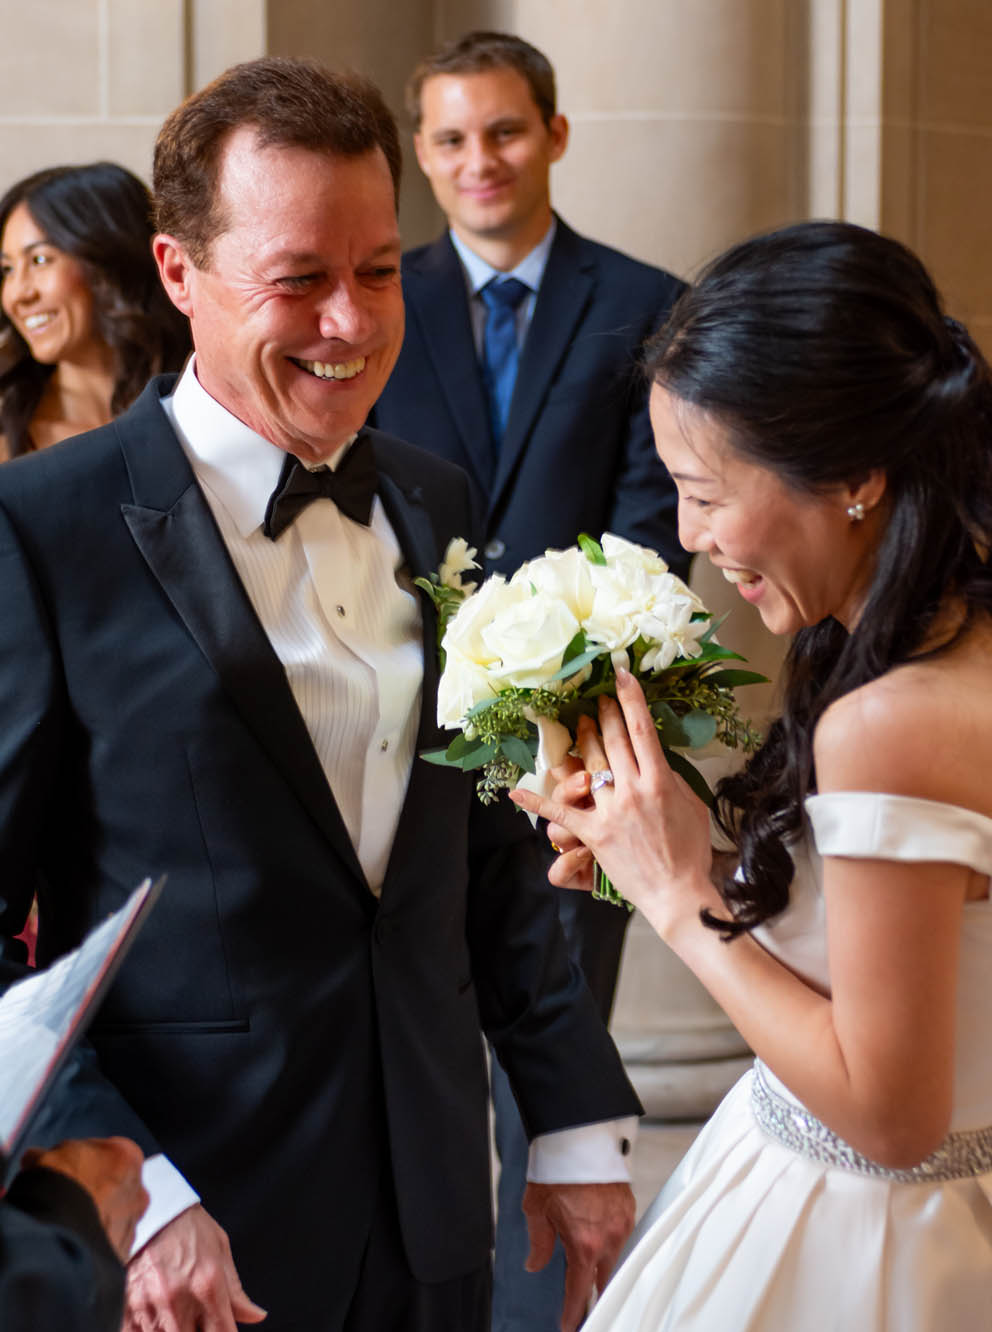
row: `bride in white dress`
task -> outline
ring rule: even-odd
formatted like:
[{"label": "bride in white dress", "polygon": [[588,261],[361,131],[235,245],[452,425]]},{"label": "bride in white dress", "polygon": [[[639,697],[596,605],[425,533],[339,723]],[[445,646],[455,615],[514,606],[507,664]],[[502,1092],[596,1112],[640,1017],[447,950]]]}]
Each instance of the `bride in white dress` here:
[{"label": "bride in white dress", "polygon": [[586,1332],[973,1332],[992,1327],[992,564],[992,374],[964,328],[944,316],[927,273],[903,246],[845,223],[806,223],[740,244],[710,266],[648,350],[657,450],[680,490],[680,540],[723,569],[773,632],[796,635],[787,666],[783,715],[743,774],[722,784],[717,814],[739,850],[737,879],[713,885],[709,813],[665,763],[639,687],[629,675],[579,735],[583,769],[563,778],[551,802],[520,792],[513,799],[550,820],[549,835],[563,850],[551,874],[558,884],[589,887],[593,857],[721,1003],[757,1055],[754,1069],[729,1093],[637,1228],[623,1262],[585,1324]]}]

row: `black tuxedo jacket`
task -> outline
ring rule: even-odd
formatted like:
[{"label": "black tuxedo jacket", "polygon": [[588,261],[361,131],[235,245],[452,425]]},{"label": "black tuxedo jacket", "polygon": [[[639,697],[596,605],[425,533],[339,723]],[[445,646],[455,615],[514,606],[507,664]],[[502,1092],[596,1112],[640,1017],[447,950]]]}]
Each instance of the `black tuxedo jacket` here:
[{"label": "black tuxedo jacket", "polygon": [[[51,1136],[124,1133],[173,1159],[229,1234],[246,1290],[270,1311],[268,1328],[335,1328],[352,1290],[382,1171],[393,1170],[404,1242],[415,1275],[432,1282],[484,1264],[491,1244],[486,1074],[480,1024],[514,1082],[530,1133],[638,1112],[637,1102],[583,983],[567,962],[528,822],[506,806],[479,806],[469,776],[415,760],[380,902],[371,895],[279,662],[244,592],[191,469],[157,400],[173,383],[164,377],[115,424],[0,468],[0,928],[8,953],[38,890],[40,964],[74,944],[147,873],[168,872],[168,884],[92,1027],[92,1051],[76,1068]],[[373,431],[383,501],[413,576],[436,568],[449,539],[468,524],[468,483],[459,469]],[[418,750],[445,743],[435,724],[435,623],[423,599],[425,673]]]},{"label": "black tuxedo jacket", "polygon": [[20,1173],[0,1203],[0,1327],[9,1332],[120,1332],[124,1303],[124,1268],[110,1245],[91,1196],[71,1178],[52,1170],[34,1168]]},{"label": "black tuxedo jacket", "polygon": [[583,530],[596,537],[607,530],[660,551],[676,572],[685,573],[688,558],[678,543],[675,489],[655,452],[647,411],[647,389],[637,363],[643,341],[660,326],[684,285],[674,276],[579,236],[560,219],[520,359],[505,435],[495,462],[485,392],[471,327],[463,269],[448,234],[402,258],[407,330],[400,358],[369,420],[464,468],[473,479],[486,514],[487,568],[508,573],[546,548],[571,546]]}]

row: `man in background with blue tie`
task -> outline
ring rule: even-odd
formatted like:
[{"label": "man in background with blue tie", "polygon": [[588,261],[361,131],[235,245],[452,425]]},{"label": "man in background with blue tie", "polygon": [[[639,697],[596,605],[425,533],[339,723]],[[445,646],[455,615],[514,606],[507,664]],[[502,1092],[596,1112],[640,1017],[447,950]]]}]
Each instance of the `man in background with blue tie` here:
[{"label": "man in background with blue tie", "polygon": [[[677,543],[675,489],[655,453],[637,361],[640,344],[662,323],[683,285],[672,275],[575,234],[551,209],[550,168],[566,151],[569,124],[557,110],[554,71],[543,53],[509,33],[474,32],[444,46],[415,69],[407,93],[417,156],[450,226],[436,242],[403,255],[403,285],[408,324],[400,358],[375,408],[373,422],[465,468],[474,483],[485,518],[487,571],[510,572],[548,547],[568,547],[583,530],[597,536],[607,530],[660,551],[677,573],[685,574],[688,559]],[[520,1206],[527,1164],[527,1142],[503,1073],[494,1062],[493,1095],[501,1173],[495,1276],[494,1332],[554,1332],[565,1274],[561,1251],[539,1276],[523,1271],[530,1244]],[[610,1014],[628,914],[583,894],[565,893],[560,908],[572,955],[581,964],[604,1018]]]}]

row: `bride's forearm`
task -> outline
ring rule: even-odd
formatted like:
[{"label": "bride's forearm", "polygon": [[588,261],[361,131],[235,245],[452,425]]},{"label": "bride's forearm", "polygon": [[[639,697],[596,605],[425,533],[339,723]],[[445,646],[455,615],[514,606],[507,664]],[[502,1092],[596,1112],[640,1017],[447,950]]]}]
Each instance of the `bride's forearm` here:
[{"label": "bride's forearm", "polygon": [[843,1046],[837,1032],[833,1003],[786,968],[747,934],[725,942],[717,932],[704,926],[696,915],[665,926],[662,937],[725,1011],[752,1050],[814,1114],[858,1150],[881,1164],[898,1167],[916,1164],[939,1144],[946,1131],[940,1096],[928,1101],[923,1088],[913,1099],[874,1076],[864,1050]]}]

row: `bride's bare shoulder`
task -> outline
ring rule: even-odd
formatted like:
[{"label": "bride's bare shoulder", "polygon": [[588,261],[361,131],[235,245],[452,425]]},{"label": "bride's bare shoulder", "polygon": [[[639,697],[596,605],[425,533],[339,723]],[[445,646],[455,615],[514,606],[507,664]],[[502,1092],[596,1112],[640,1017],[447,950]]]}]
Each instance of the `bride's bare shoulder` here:
[{"label": "bride's bare shoulder", "polygon": [[814,735],[814,759],[819,790],[879,790],[957,803],[992,813],[992,788],[976,774],[992,771],[992,626],[984,617],[946,651],[902,666],[840,698],[824,712]]}]

